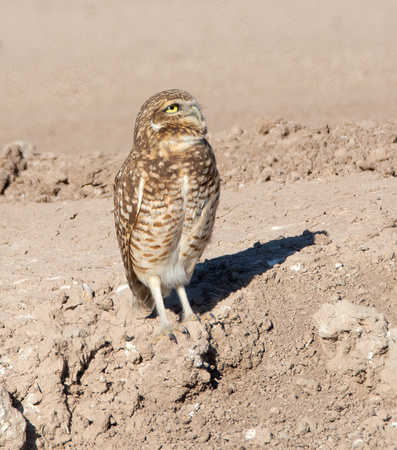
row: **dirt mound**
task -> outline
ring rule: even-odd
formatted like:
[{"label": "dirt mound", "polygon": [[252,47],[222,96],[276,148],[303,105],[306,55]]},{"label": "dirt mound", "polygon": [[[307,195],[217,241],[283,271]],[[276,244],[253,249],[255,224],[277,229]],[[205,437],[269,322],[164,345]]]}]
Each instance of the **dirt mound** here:
[{"label": "dirt mound", "polygon": [[[210,135],[209,139],[215,151],[222,180],[224,185],[237,187],[245,183],[260,183],[272,180],[281,183],[289,180],[310,179],[327,175],[342,175],[367,171],[375,172],[384,177],[397,176],[397,141],[396,124],[388,123],[383,125],[368,121],[355,124],[346,124],[332,128],[327,126],[312,130],[295,123],[273,118],[261,118],[256,121],[254,129],[247,131],[235,126],[230,132]],[[0,193],[4,194],[3,201],[23,200],[27,201],[48,202],[59,200],[76,200],[84,198],[107,197],[111,196],[112,185],[115,174],[126,157],[128,152],[111,157],[98,154],[75,157],[43,154],[23,151],[22,147],[33,147],[29,144],[20,142],[6,147],[0,162]]]},{"label": "dirt mound", "polygon": [[281,119],[267,118],[257,119],[254,131],[245,131],[236,126],[230,133],[216,134],[211,141],[217,153],[221,166],[224,183],[232,185],[251,182],[259,183],[271,180],[281,182],[288,180],[311,179],[327,175],[344,175],[368,170],[378,173],[382,176],[396,176],[397,170],[396,142],[397,144],[396,124],[378,124],[368,121],[355,124],[345,124],[331,128],[327,126],[316,129],[308,129],[299,124]]},{"label": "dirt mound", "polygon": [[[222,196],[212,240],[196,269],[187,292],[193,308],[203,320],[186,323],[191,337],[177,333],[177,344],[165,338],[153,341],[159,323],[155,316],[139,321],[131,313],[130,297],[115,236],[112,209],[111,182],[125,155],[71,158],[24,152],[22,143],[12,145],[3,155],[1,168],[10,178],[1,200],[2,215],[8,220],[0,222],[0,373],[4,389],[11,394],[13,404],[6,404],[10,417],[25,416],[28,448],[79,447],[114,448],[251,448],[272,447],[343,448],[394,448],[397,444],[397,392],[394,381],[397,368],[396,247],[395,131],[392,125],[360,124],[310,130],[278,120],[258,120],[255,131],[238,130],[211,136],[223,178]],[[175,295],[166,300],[170,320],[177,323],[181,309]],[[12,435],[22,446],[26,433],[19,422]]]},{"label": "dirt mound", "polygon": [[[4,199],[10,201],[22,200],[26,201],[47,202],[58,200],[76,200],[88,197],[92,198],[105,195],[110,195],[111,189],[111,182],[115,169],[108,157],[97,154],[88,156],[72,157],[66,157],[58,155],[42,154],[36,151],[32,144],[20,141],[5,146],[0,161],[0,179],[2,183],[0,187],[0,193],[4,194]],[[32,149],[29,153],[26,149]]]}]

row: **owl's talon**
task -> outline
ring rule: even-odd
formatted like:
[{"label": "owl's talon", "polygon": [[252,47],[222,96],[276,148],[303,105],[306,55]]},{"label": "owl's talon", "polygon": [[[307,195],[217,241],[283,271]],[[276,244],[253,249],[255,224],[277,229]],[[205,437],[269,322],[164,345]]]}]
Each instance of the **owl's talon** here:
[{"label": "owl's talon", "polygon": [[169,339],[177,344],[178,344],[177,340],[175,336],[172,332],[173,331],[169,331],[168,335]]},{"label": "owl's talon", "polygon": [[186,327],[179,323],[177,323],[177,324],[164,327],[160,330],[154,338],[152,338],[149,347],[152,348],[152,344],[153,345],[157,344],[158,341],[164,337],[168,337],[169,340],[174,342],[178,345],[178,341],[176,337],[176,332],[185,334],[189,339],[190,337],[190,333],[188,329]]}]

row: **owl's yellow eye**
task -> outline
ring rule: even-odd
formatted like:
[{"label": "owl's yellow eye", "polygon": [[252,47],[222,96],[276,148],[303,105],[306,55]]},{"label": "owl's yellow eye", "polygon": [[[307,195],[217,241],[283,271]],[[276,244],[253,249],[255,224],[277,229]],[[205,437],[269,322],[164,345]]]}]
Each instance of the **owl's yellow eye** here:
[{"label": "owl's yellow eye", "polygon": [[177,104],[173,104],[169,106],[165,109],[165,111],[167,114],[171,114],[175,113],[179,110],[179,106]]}]

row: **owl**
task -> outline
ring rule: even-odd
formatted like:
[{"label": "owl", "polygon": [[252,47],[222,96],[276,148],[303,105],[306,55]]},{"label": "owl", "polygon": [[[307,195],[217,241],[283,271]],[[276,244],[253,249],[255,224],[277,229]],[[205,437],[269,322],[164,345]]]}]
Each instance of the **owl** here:
[{"label": "owl", "polygon": [[160,330],[157,336],[167,335],[176,341],[173,330],[187,331],[181,323],[172,327],[167,315],[163,299],[175,288],[182,306],[182,323],[192,317],[193,313],[185,289],[202,254],[211,236],[220,196],[220,182],[214,153],[206,137],[207,127],[198,102],[187,92],[175,89],[161,92],[151,97],[143,104],[135,123],[133,148],[117,174],[114,183],[114,214],[117,237],[128,282],[133,298],[132,307],[137,318],[144,318],[150,315],[155,307],[160,320]]}]

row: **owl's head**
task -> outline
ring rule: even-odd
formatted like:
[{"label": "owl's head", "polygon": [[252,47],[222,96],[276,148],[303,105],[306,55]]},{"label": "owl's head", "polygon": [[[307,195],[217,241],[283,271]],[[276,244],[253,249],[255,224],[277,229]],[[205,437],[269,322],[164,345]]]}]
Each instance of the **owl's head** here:
[{"label": "owl's head", "polygon": [[134,137],[135,144],[139,144],[144,134],[156,135],[160,140],[168,137],[176,139],[179,137],[188,136],[203,137],[207,131],[205,120],[201,112],[200,107],[197,101],[192,95],[185,91],[176,89],[163,91],[153,96],[146,101],[142,107],[136,119]]}]

